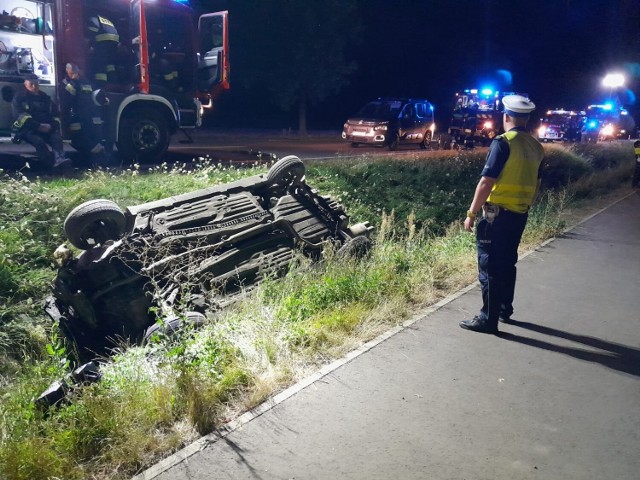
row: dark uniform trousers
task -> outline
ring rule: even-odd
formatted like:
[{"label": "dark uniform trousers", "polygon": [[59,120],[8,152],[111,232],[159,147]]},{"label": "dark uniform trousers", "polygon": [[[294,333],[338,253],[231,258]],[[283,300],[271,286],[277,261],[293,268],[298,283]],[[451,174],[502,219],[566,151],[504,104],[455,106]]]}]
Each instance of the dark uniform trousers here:
[{"label": "dark uniform trousers", "polygon": [[50,145],[55,152],[63,152],[63,140],[60,134],[56,129],[48,133],[28,131],[26,131],[20,134],[20,139],[25,141],[35,147],[36,153],[43,165],[48,166],[52,166],[54,163],[54,155],[46,145]]},{"label": "dark uniform trousers", "polygon": [[498,207],[498,213],[490,223],[486,216],[478,223],[476,230],[476,242],[478,258],[478,278],[481,285],[483,304],[480,316],[488,321],[489,325],[497,325],[499,316],[506,318],[510,317],[513,312],[513,303],[516,279],[516,265],[518,258],[518,247],[528,219],[528,213],[517,213]]}]

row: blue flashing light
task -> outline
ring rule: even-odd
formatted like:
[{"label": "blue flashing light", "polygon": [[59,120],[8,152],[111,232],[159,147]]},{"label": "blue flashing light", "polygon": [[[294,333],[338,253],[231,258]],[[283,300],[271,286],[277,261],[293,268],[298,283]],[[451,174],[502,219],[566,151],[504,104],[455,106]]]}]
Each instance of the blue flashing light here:
[{"label": "blue flashing light", "polygon": [[606,110],[612,110],[613,108],[613,104],[611,103],[605,103],[603,107]]},{"label": "blue flashing light", "polygon": [[481,91],[482,94],[486,96],[491,96],[489,95],[493,94],[493,89],[489,88],[483,88]]},{"label": "blue flashing light", "polygon": [[189,0],[174,0],[174,2],[183,4],[188,6],[189,4]]},{"label": "blue flashing light", "polygon": [[590,129],[591,128],[595,128],[597,126],[597,122],[595,121],[590,121],[588,125]]}]

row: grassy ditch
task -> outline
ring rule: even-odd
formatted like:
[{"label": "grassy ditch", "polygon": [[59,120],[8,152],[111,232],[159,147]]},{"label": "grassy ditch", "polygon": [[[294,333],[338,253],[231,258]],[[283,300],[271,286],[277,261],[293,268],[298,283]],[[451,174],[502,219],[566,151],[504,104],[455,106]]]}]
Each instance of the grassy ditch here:
[{"label": "grassy ditch", "polygon": [[[9,480],[51,478],[80,479],[127,478],[187,442],[209,432],[311,372],[409,317],[413,312],[474,281],[476,268],[473,236],[461,230],[461,218],[469,203],[485,157],[476,152],[441,152],[436,156],[416,155],[405,160],[380,160],[362,157],[307,164],[307,182],[342,201],[354,222],[368,220],[376,225],[372,255],[360,261],[337,262],[328,248],[322,264],[312,264],[304,257],[297,258],[286,277],[265,282],[244,299],[197,331],[185,330],[145,348],[123,346],[122,351],[103,367],[104,380],[74,393],[72,402],[43,413],[34,407],[33,399],[71,367],[67,346],[42,312],[42,301],[55,274],[52,252],[63,241],[62,222],[69,210],[87,199],[108,198],[125,207],[265,171],[266,167],[235,169],[200,161],[195,169],[161,166],[145,173],[138,170],[88,172],[75,179],[29,179],[19,174],[5,175],[0,179],[0,418],[0,476]],[[540,200],[532,210],[522,249],[531,249],[566,226],[565,214],[583,200],[612,191],[628,180],[633,168],[633,149],[629,143],[604,145],[546,146],[544,187]]]}]

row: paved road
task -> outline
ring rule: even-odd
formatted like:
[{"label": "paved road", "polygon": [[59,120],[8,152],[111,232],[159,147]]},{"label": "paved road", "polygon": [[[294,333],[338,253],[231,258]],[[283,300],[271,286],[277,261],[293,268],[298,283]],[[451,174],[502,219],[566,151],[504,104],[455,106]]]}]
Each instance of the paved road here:
[{"label": "paved road", "polygon": [[[296,155],[303,160],[332,158],[363,155],[374,156],[391,156],[400,157],[424,152],[414,145],[402,145],[396,152],[389,152],[388,148],[374,147],[364,147],[354,148],[340,138],[340,132],[313,132],[307,137],[301,138],[286,132],[266,131],[221,131],[201,129],[191,133],[191,141],[184,135],[179,133],[174,136],[167,155],[156,162],[180,163],[191,162],[194,158],[203,157],[217,162],[254,163],[258,161],[267,161],[289,155]],[[0,168],[11,169],[21,169],[27,161],[33,170],[47,170],[43,167],[39,167],[34,148],[26,143],[17,145],[12,143],[8,137],[0,137]],[[83,164],[84,159],[68,145],[64,148],[76,164]]]},{"label": "paved road", "polygon": [[480,292],[475,285],[433,311],[425,312],[404,328],[362,349],[362,353],[325,369],[309,381],[276,397],[273,408],[264,407],[261,415],[248,415],[228,433],[208,436],[136,477],[140,479],[174,480],[237,479],[298,479],[567,480],[638,479],[640,468],[640,276],[640,195],[631,195],[520,261],[515,323],[501,326],[500,336],[479,334],[458,328],[458,320],[473,315],[479,306]]}]

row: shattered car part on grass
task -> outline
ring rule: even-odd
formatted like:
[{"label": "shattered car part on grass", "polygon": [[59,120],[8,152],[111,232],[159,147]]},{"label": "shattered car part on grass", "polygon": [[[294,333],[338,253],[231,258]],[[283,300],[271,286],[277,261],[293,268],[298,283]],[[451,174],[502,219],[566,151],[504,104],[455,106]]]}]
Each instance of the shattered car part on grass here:
[{"label": "shattered car part on grass", "polygon": [[[64,229],[70,244],[84,251],[76,258],[63,246],[55,253],[60,267],[53,286],[53,296],[47,300],[45,309],[51,318],[58,322],[64,335],[76,344],[79,359],[86,361],[107,355],[121,338],[136,343],[162,332],[176,330],[186,323],[197,325],[204,322],[205,315],[223,309],[263,279],[284,274],[297,250],[317,260],[327,242],[333,242],[339,247],[338,254],[359,254],[368,249],[371,226],[366,222],[350,226],[344,208],[330,197],[320,195],[305,183],[305,165],[296,156],[288,156],[275,163],[267,173],[128,208],[124,212],[110,200],[93,200],[76,207],[65,220]],[[178,307],[189,312],[181,318],[173,313]],[[157,323],[157,316],[165,320]]]}]

